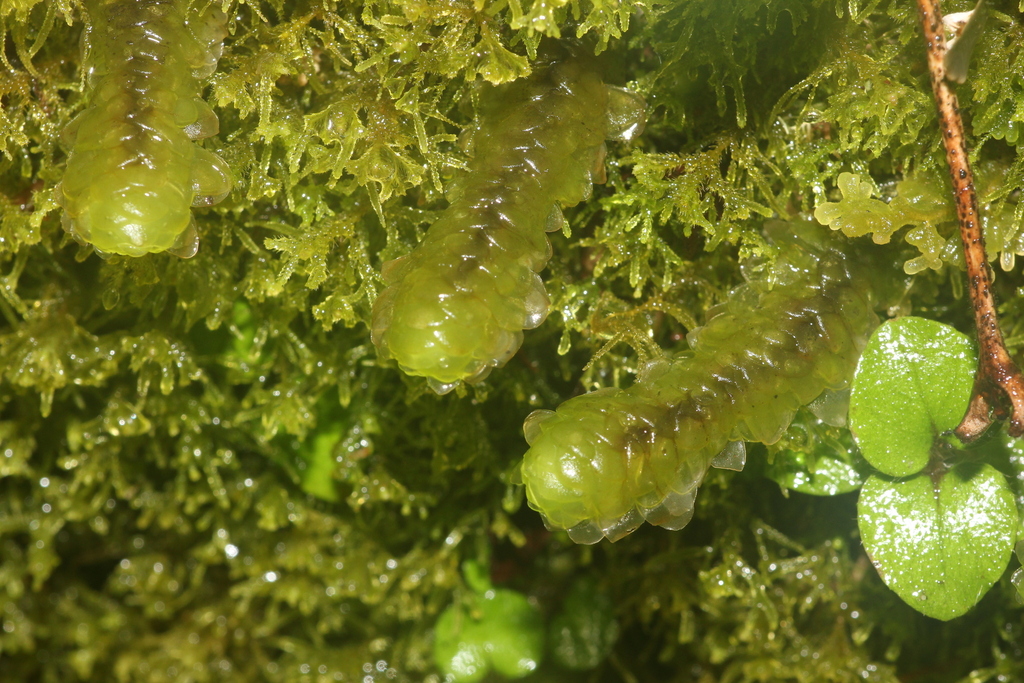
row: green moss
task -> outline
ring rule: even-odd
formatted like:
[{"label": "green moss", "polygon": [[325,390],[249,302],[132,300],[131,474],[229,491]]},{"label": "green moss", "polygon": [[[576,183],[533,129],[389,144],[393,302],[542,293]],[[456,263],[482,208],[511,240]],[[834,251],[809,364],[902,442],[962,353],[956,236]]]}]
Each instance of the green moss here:
[{"label": "green moss", "polygon": [[[547,663],[525,680],[946,681],[1024,677],[1023,620],[1007,576],[971,614],[944,626],[919,617],[884,588],[858,543],[852,497],[781,496],[778,485],[754,471],[768,456],[754,450],[748,472],[709,474],[690,525],[679,533],[645,527],[617,544],[582,548],[545,529],[510,478],[525,450],[521,421],[532,409],[553,407],[585,388],[629,385],[643,361],[675,349],[741,279],[739,257],[773,258],[761,224],[847,199],[836,187],[841,172],[854,173],[873,190],[860,199],[881,212],[895,210],[913,182],[928,182],[916,195],[945,196],[945,173],[914,7],[905,1],[419,0],[412,2],[221,2],[230,20],[226,51],[204,94],[221,119],[221,133],[200,143],[229,162],[236,189],[218,206],[195,210],[202,245],[196,257],[99,258],[64,235],[53,193],[67,163],[59,132],[86,103],[79,47],[85,16],[79,1],[0,0],[0,513],[0,671],[18,681],[441,681],[432,661],[432,624],[462,589],[459,565],[490,553],[494,585],[527,595],[550,623],[578,575],[590,576],[610,598],[621,632],[609,656],[592,671],[575,675]],[[630,147],[610,145],[607,184],[567,214],[544,277],[554,312],[507,365],[480,384],[440,398],[377,356],[367,331],[384,261],[409,253],[448,203],[442,194],[468,162],[457,138],[478,116],[480,85],[525,78],[540,59],[566,49],[595,54],[605,81],[638,91],[651,106],[647,132]],[[995,222],[992,258],[1019,253],[1024,164],[1017,152],[1024,69],[1016,3],[997,2],[961,98],[978,167],[995,169],[981,196]],[[905,276],[891,309],[964,325],[970,314],[957,294],[952,222],[911,223],[900,260],[929,256],[915,276]],[[995,281],[1012,347],[1024,341],[1024,314],[1010,272]]]}]

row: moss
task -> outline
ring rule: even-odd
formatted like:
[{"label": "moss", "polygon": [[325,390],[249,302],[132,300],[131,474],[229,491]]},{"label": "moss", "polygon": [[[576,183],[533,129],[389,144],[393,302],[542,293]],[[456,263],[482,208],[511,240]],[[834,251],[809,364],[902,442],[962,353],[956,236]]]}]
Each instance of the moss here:
[{"label": "moss", "polygon": [[[846,200],[837,183],[841,172],[855,173],[887,212],[910,181],[946,182],[915,13],[905,1],[419,0],[412,2],[221,2],[230,20],[225,55],[204,94],[221,119],[221,133],[200,143],[229,162],[237,187],[220,205],[196,210],[200,253],[187,261],[165,254],[102,260],[64,235],[53,193],[68,159],[59,132],[86,103],[79,47],[85,16],[79,1],[0,1],[0,629],[0,666],[6,679],[29,681],[441,681],[431,661],[433,622],[465,589],[459,565],[490,555],[493,582],[529,596],[550,621],[578,576],[587,575],[610,597],[621,632],[610,656],[592,672],[576,674],[545,665],[527,680],[792,681],[1018,679],[1024,676],[1023,618],[1008,577],[969,615],[945,625],[918,616],[883,587],[856,539],[853,499],[784,495],[759,469],[768,456],[754,449],[744,473],[712,472],[703,485],[692,524],[679,533],[645,527],[621,542],[582,548],[544,528],[509,477],[525,450],[521,420],[535,408],[552,408],[585,388],[628,385],[644,360],[675,349],[741,279],[739,257],[773,258],[761,224]],[[566,49],[597,54],[606,81],[638,91],[652,107],[647,132],[632,146],[610,145],[608,183],[567,214],[544,277],[554,311],[509,364],[480,384],[441,398],[376,355],[367,328],[384,261],[408,253],[447,204],[443,192],[467,162],[457,136],[478,117],[479,85],[522,79],[546,56]],[[978,166],[1000,169],[983,198],[1000,222],[1001,254],[1018,252],[1024,167],[1018,152],[1024,64],[1015,3],[997,2],[961,98]],[[904,278],[892,312],[914,312],[961,325],[970,317],[952,284],[961,278],[951,254]],[[1011,345],[1021,345],[1024,312],[1013,295],[1020,277],[1008,271],[996,281]],[[901,260],[935,252],[923,222],[892,236],[912,246]],[[930,224],[943,245],[954,234],[938,220]]]}]

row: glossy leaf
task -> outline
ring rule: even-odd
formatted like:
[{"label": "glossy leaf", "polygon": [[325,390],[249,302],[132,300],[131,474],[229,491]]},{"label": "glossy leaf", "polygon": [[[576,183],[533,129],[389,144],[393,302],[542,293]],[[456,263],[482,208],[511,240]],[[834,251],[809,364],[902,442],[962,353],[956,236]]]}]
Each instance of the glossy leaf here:
[{"label": "glossy leaf", "polygon": [[849,406],[849,389],[839,392],[826,392],[806,408],[798,412],[788,430],[778,442],[768,446],[769,456],[765,474],[785,488],[810,495],[833,496],[859,489],[872,469],[858,451],[849,430],[845,428]]},{"label": "glossy leaf", "polygon": [[[1017,591],[1018,599],[1024,603],[1024,566],[1017,568],[1011,577],[1011,583]],[[1018,541],[1015,546],[1014,550],[1019,562],[1024,555],[1024,541]]]},{"label": "glossy leaf", "polygon": [[832,496],[857,490],[865,482],[866,472],[871,470],[848,436],[844,435],[821,445],[809,452],[788,449],[777,452],[767,471],[768,476],[787,489],[811,495]]},{"label": "glossy leaf", "polygon": [[478,595],[472,610],[461,604],[453,605],[443,612],[435,626],[434,660],[438,667],[454,681],[471,683],[482,679],[492,668],[506,678],[520,678],[536,670],[542,658],[544,641],[544,625],[539,612],[523,594],[507,589],[492,589]]},{"label": "glossy leaf", "polygon": [[1001,575],[1007,566],[1016,533],[1017,513],[1014,497],[1003,475],[988,465],[961,464],[939,477],[923,474],[899,481],[873,475],[863,487],[858,505],[859,527],[864,545],[885,583],[912,607],[931,617],[946,620],[962,615],[975,605]]},{"label": "glossy leaf", "polygon": [[970,339],[947,325],[917,317],[906,317],[886,322],[872,335],[858,365],[853,384],[850,409],[850,425],[862,453],[869,463],[885,474],[900,477],[917,473],[927,465],[936,435],[954,429],[966,410],[971,390],[976,360]]},{"label": "glossy leaf", "polygon": [[548,639],[549,647],[555,660],[563,667],[576,670],[586,670],[595,668],[608,656],[618,637],[619,627],[614,612],[614,607],[609,597],[601,592],[593,579],[581,579],[572,585],[560,611],[551,622]]}]

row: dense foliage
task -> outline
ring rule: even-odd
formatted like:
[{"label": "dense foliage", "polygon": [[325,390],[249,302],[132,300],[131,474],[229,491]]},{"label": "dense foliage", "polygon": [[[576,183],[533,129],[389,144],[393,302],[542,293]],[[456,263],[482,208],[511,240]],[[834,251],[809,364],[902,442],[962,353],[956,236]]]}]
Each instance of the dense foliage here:
[{"label": "dense foliage", "polygon": [[[0,0],[0,672],[17,681],[441,681],[433,659],[433,626],[443,611],[472,592],[459,569],[467,559],[489,564],[492,584],[529,597],[551,628],[575,582],[584,579],[612,603],[619,634],[607,658],[591,671],[569,672],[550,656],[527,681],[683,681],[1012,680],[1024,677],[1024,616],[1007,573],[971,613],[944,624],[919,615],[883,585],[859,543],[855,493],[828,498],[783,492],[763,471],[783,451],[753,447],[744,473],[712,470],[697,497],[694,521],[679,533],[645,526],[615,545],[577,546],[527,508],[513,475],[524,450],[522,418],[591,388],[629,385],[644,361],[685,348],[684,339],[741,279],[741,258],[774,258],[760,230],[766,218],[810,213],[851,235],[890,243],[874,266],[906,261],[902,297],[880,315],[917,314],[970,330],[945,174],[914,4],[900,0],[413,0],[221,2],[229,20],[224,56],[204,93],[221,120],[220,134],[199,143],[228,161],[236,188],[219,206],[197,210],[200,252],[188,261],[167,254],[101,259],[63,233],[54,193],[68,159],[59,134],[85,103],[80,40],[88,14],[77,0]],[[443,193],[467,162],[457,136],[477,119],[482,83],[508,83],[567,50],[597,54],[606,82],[635,90],[648,101],[648,130],[634,142],[609,145],[607,185],[572,210],[543,274],[554,312],[507,365],[479,384],[441,397],[378,357],[368,337],[371,305],[382,288],[381,263],[409,252],[447,204]],[[1024,29],[1016,2],[996,2],[967,83],[958,89],[977,166],[987,170],[982,197],[1010,351],[1024,346],[1024,314],[1013,256],[1022,252],[1024,161],[1016,154],[1024,115]],[[802,413],[782,443],[809,458],[827,430]],[[1019,494],[1021,458],[998,465]]]}]

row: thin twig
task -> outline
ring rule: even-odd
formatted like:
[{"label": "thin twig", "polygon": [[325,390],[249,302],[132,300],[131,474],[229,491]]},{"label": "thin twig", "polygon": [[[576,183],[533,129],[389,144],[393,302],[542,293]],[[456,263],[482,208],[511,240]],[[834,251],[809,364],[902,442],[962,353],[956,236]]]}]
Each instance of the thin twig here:
[{"label": "thin twig", "polygon": [[955,433],[964,443],[975,439],[985,431],[995,418],[1001,419],[1010,418],[1009,433],[1014,436],[1024,435],[1024,378],[1006,350],[999,327],[991,286],[992,280],[986,254],[973,178],[966,151],[963,126],[956,97],[946,80],[944,57],[946,49],[939,0],[917,0],[927,47],[928,66],[956,202],[979,344],[979,362],[969,407]]}]

